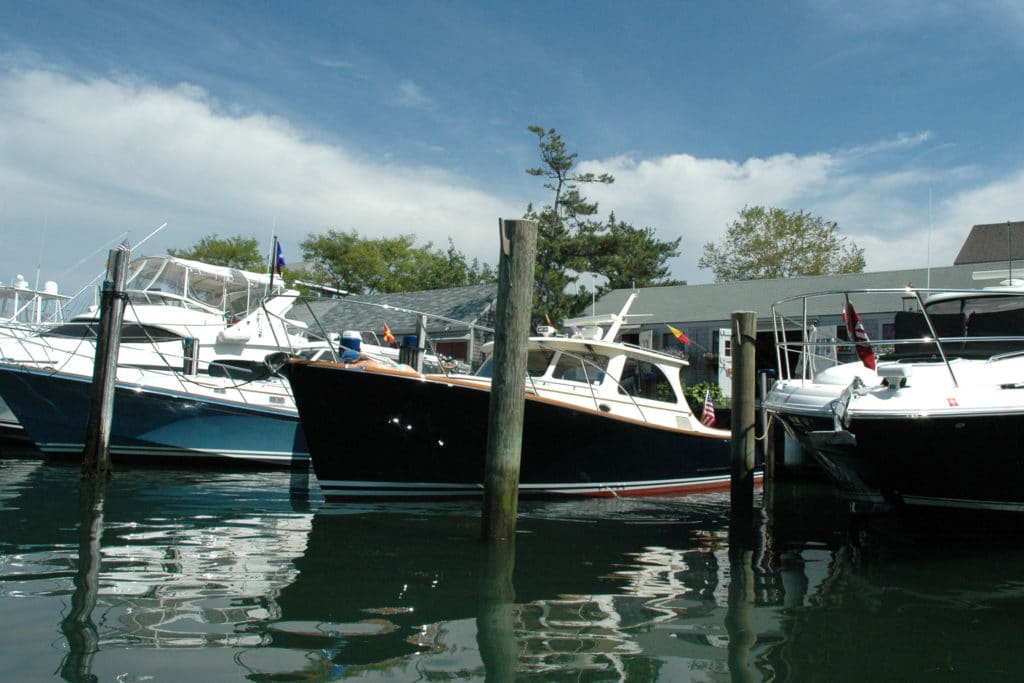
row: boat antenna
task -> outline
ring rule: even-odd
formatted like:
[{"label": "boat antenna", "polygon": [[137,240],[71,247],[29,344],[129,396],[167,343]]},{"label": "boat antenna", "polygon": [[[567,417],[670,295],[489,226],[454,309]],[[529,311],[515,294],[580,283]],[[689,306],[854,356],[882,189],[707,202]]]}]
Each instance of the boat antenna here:
[{"label": "boat antenna", "polygon": [[1007,249],[1008,271],[1008,282],[1012,285],[1013,280],[1012,265],[1011,234],[1011,221],[1007,220]]},{"label": "boat antenna", "polygon": [[[116,241],[123,244],[127,239],[129,232],[123,232],[120,236],[102,246],[87,256],[82,258],[72,269],[76,267],[94,256],[108,245]],[[92,286],[107,274],[105,269],[87,283],[70,298],[75,299]],[[165,222],[152,231],[144,238],[132,248],[136,250],[152,237],[166,227],[169,223]]]},{"label": "boat antenna", "polygon": [[626,318],[628,311],[638,295],[638,291],[632,291],[618,314],[614,316],[614,319],[605,335],[604,339],[610,341],[614,340],[618,332]]},{"label": "boat antenna", "polygon": [[932,189],[930,185],[928,198],[929,202],[928,206],[929,210],[929,218],[928,235],[926,253],[926,288],[930,288],[930,251],[933,223],[932,200]]},{"label": "boat antenna", "polygon": [[37,266],[34,289],[39,292],[39,283],[41,275],[41,262],[45,249],[46,238],[48,231],[48,217],[44,222],[44,227],[40,243],[39,255],[37,261]]}]

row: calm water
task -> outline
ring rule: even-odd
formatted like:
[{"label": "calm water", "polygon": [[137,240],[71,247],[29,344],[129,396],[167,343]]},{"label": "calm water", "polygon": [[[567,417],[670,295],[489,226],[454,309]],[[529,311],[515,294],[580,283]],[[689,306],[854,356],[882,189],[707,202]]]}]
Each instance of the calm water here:
[{"label": "calm water", "polygon": [[1024,678],[1019,629],[1024,612],[1024,546],[1015,530],[978,522],[949,527],[931,520],[865,523],[848,519],[826,486],[771,487],[757,497],[762,512],[752,534],[730,533],[728,496],[522,504],[514,553],[491,551],[479,543],[479,504],[352,506],[323,504],[312,476],[275,472],[195,472],[118,467],[106,489],[81,488],[77,468],[30,459],[0,459],[0,679],[16,681],[299,681],[342,680],[714,681],[1017,680]]}]

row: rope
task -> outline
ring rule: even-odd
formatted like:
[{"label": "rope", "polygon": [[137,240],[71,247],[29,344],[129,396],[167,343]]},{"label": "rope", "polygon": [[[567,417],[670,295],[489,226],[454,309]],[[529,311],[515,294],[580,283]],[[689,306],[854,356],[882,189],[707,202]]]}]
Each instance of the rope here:
[{"label": "rope", "polygon": [[769,414],[765,428],[764,433],[759,437],[755,435],[755,441],[764,441],[767,436],[770,432],[771,425],[774,419],[774,414]]}]

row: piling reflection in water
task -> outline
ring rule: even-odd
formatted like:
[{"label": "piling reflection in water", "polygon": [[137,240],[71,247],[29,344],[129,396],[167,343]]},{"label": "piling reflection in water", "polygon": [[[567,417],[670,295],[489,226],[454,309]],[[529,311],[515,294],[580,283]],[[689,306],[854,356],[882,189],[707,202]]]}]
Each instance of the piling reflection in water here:
[{"label": "piling reflection in water", "polygon": [[92,681],[97,679],[91,672],[91,662],[98,650],[99,638],[92,614],[98,600],[100,569],[100,539],[102,534],[104,504],[108,483],[104,477],[81,479],[79,489],[79,513],[80,517],[78,555],[78,568],[74,578],[74,591],[71,598],[71,608],[61,623],[61,628],[67,640],[68,650],[60,668],[61,677],[68,681]]},{"label": "piling reflection in water", "polygon": [[661,680],[914,680],[934,674],[991,680],[1022,675],[1013,644],[1024,598],[1024,554],[1013,540],[967,528],[852,523],[826,489],[767,487],[763,500],[774,503],[757,518],[751,546],[736,542],[726,496],[569,502],[523,502],[515,543],[497,547],[480,542],[477,504],[325,506],[291,473],[195,473],[166,470],[118,470],[108,488],[78,496],[78,469],[0,459],[0,605],[7,627],[0,639],[0,657],[11,680],[51,679],[56,671],[67,681],[168,679],[237,680]]}]

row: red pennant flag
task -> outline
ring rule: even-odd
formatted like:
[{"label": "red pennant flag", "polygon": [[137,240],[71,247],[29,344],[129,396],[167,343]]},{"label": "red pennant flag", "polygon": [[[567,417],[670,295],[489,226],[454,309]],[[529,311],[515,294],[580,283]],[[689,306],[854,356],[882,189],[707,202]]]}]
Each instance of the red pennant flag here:
[{"label": "red pennant flag", "polygon": [[869,368],[874,370],[876,366],[876,360],[866,332],[862,320],[856,311],[852,303],[848,301],[843,312],[843,317],[850,337],[855,343],[855,348],[859,358],[864,365]]}]

